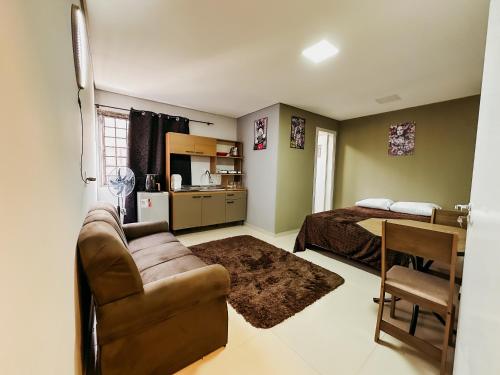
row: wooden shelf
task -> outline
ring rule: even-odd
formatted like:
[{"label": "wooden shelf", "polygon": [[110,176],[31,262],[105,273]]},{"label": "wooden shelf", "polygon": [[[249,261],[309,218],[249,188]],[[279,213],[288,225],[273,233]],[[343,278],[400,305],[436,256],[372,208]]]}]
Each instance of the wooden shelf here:
[{"label": "wooden shelf", "polygon": [[221,158],[236,159],[243,159],[243,156],[220,156],[216,155],[215,157],[217,158]]}]

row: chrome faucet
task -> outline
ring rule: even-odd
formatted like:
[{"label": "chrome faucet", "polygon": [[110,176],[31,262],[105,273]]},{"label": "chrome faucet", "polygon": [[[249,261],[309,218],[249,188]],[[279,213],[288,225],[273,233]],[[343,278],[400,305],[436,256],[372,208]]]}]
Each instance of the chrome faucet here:
[{"label": "chrome faucet", "polygon": [[210,185],[211,184],[213,183],[213,179],[211,174],[209,170],[206,170],[205,175],[208,175],[208,180]]}]

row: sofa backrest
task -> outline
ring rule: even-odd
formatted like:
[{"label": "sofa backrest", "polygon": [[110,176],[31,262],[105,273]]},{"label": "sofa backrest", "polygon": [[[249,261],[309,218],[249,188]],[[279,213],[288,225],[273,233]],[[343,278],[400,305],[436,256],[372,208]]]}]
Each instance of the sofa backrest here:
[{"label": "sofa backrest", "polygon": [[99,306],[143,291],[143,283],[136,265],[127,247],[127,242],[116,211],[112,205],[104,203],[99,203],[90,210],[85,220],[78,239],[78,251],[82,266],[96,303]]}]

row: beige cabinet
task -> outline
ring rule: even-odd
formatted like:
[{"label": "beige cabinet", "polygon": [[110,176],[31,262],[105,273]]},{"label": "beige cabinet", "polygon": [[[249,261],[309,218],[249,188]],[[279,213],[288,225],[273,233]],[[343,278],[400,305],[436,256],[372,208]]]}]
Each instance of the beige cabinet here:
[{"label": "beige cabinet", "polygon": [[172,228],[175,230],[187,228],[198,227],[202,225],[202,194],[174,194],[172,197]]},{"label": "beige cabinet", "polygon": [[246,191],[228,191],[226,194],[226,198],[227,200],[242,199],[246,200]]},{"label": "beige cabinet", "polygon": [[225,205],[225,193],[215,193],[213,194],[203,194],[202,199],[201,221],[203,226],[208,225],[213,225],[217,224],[224,223],[226,218]]},{"label": "beige cabinet", "polygon": [[221,191],[220,192],[172,193],[172,204],[171,208],[172,214],[172,221],[171,226],[173,230],[177,230],[240,221],[246,220],[246,191],[229,192]]},{"label": "beige cabinet", "polygon": [[242,191],[243,192],[231,192],[226,194],[226,222],[244,221],[246,218],[246,192]]}]

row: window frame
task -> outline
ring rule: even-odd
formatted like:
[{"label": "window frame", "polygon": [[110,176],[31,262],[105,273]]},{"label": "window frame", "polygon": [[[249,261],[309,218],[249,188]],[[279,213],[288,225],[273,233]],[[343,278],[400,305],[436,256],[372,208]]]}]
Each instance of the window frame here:
[{"label": "window frame", "polygon": [[[116,130],[116,120],[120,119],[126,121],[126,128],[125,126],[126,134],[125,140],[126,144],[126,149],[128,149],[128,137],[129,117],[129,113],[122,113],[113,111],[105,110],[98,108],[97,111],[98,135],[99,139],[99,153],[98,151],[99,159],[99,187],[107,187],[106,161],[106,157],[105,130],[105,118],[113,118],[115,122],[115,132]],[[126,163],[128,166],[128,152],[126,156]],[[107,146],[110,147],[114,147],[116,151],[117,147],[115,142],[115,146]],[[116,132],[113,138],[114,138],[116,143]],[[115,151],[115,158],[118,158],[117,154]],[[118,137],[122,140],[124,138]]]}]

